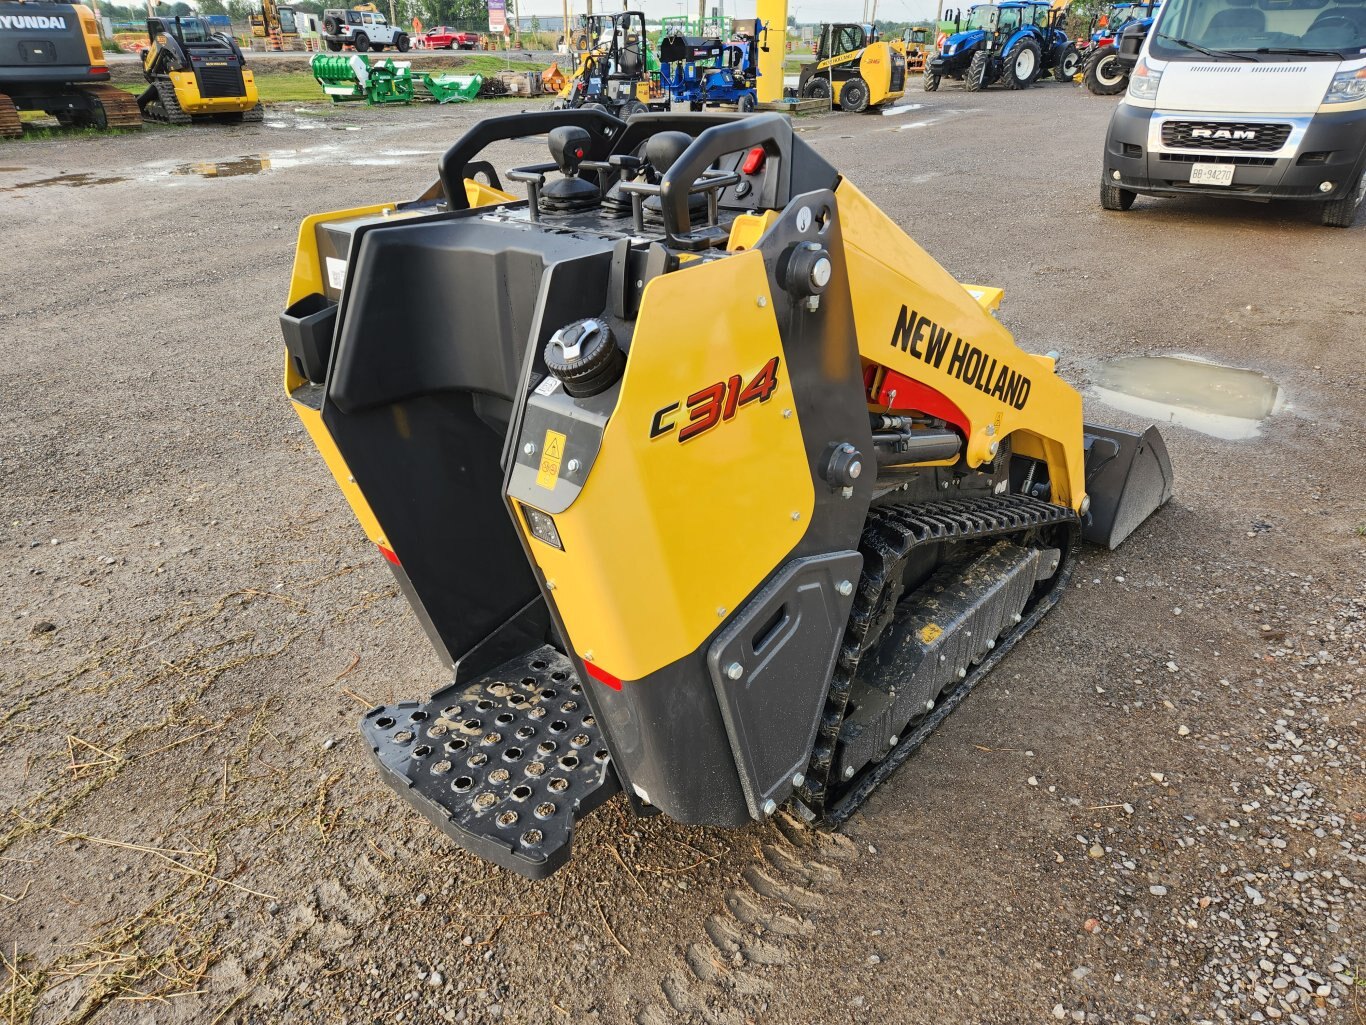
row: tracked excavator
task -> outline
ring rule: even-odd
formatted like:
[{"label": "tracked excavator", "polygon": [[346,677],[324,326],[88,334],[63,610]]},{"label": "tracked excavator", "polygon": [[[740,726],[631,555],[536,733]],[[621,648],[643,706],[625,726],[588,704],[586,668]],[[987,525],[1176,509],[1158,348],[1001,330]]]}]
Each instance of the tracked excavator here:
[{"label": "tracked excavator", "polygon": [[84,4],[0,1],[0,138],[22,136],[21,110],[42,111],[53,116],[65,127],[133,129],[142,127],[142,119],[133,96],[112,85],[94,13]]},{"label": "tracked excavator", "polygon": [[[681,822],[734,828],[788,809],[811,823],[838,827],[1059,601],[1083,542],[1115,547],[1172,495],[1172,470],[1161,436],[1084,424],[1081,396],[1058,375],[1053,357],[1022,350],[995,316],[1001,290],[957,282],[780,115],[644,114],[622,121],[599,109],[489,117],[441,156],[437,183],[417,199],[310,216],[301,226],[283,329],[286,389],[294,409],[451,675],[436,694],[371,709],[360,724],[384,780],[456,842],[484,859],[536,879],[568,860],[575,822],[619,791],[640,816],[661,812]],[[498,174],[487,149],[544,134],[549,158]]]}]

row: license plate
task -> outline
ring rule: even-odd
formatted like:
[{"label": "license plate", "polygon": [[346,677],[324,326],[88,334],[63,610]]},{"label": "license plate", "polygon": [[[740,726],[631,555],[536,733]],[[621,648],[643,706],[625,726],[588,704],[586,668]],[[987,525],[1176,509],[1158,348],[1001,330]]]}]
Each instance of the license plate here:
[{"label": "license plate", "polygon": [[1233,183],[1235,165],[1196,163],[1191,167],[1190,183],[1200,185],[1229,186]]}]

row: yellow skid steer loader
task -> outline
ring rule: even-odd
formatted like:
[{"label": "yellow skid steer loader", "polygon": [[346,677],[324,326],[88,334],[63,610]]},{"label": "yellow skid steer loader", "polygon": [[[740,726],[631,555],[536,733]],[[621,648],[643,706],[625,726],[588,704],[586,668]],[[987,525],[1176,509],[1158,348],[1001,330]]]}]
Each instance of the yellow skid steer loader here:
[{"label": "yellow skid steer loader", "polygon": [[[486,118],[441,157],[438,181],[419,199],[310,216],[301,227],[284,329],[288,396],[366,532],[390,566],[452,678],[436,695],[371,710],[360,724],[387,783],[461,845],[495,863],[539,879],[567,861],[574,822],[619,790],[640,815],[661,811],[682,823],[739,826],[787,806],[807,820],[837,826],[888,776],[1060,597],[1082,540],[1114,547],[1171,495],[1171,469],[1161,437],[1084,425],[1080,395],[1056,374],[1053,359],[1021,350],[993,314],[1002,292],[958,283],[779,115],[643,114],[623,122],[598,109]],[[545,134],[550,158],[499,175],[482,154],[491,144]]]}]

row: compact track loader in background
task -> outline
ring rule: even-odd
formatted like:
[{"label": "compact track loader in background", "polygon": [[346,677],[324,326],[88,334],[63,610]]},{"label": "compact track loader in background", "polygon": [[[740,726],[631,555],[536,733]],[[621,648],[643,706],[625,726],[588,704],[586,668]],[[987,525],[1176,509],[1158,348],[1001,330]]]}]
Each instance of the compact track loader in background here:
[{"label": "compact track loader in background", "polygon": [[133,96],[112,85],[94,13],[84,4],[0,1],[0,138],[22,136],[21,110],[42,111],[56,117],[64,127],[142,128],[142,119]]},{"label": "compact track loader in background", "polygon": [[[465,848],[533,878],[547,875],[568,859],[573,823],[619,789],[640,815],[660,811],[684,823],[737,827],[787,806],[811,822],[841,824],[1060,597],[1083,539],[1113,548],[1171,495],[1171,468],[1161,438],[1083,424],[1081,396],[1056,374],[1053,359],[1020,350],[993,314],[1002,292],[956,282],[779,115],[649,114],[622,122],[597,109],[486,118],[441,157],[439,179],[421,199],[311,216],[301,226],[284,328],[287,393],[307,430],[453,676],[433,697],[372,709],[361,724],[386,781]],[[548,132],[549,158],[499,175],[484,155],[490,145]]]},{"label": "compact track loader in background", "polygon": [[245,68],[246,60],[232,36],[213,32],[207,21],[197,17],[151,18],[147,20],[148,48],[142,52],[143,70],[148,87],[136,100],[146,119],[173,124],[190,124],[197,118],[239,122],[264,120],[253,73]]}]

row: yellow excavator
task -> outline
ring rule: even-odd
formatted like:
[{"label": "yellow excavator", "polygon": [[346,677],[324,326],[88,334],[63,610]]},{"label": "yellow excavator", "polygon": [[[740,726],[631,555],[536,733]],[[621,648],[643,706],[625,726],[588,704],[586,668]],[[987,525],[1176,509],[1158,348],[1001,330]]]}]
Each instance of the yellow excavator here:
[{"label": "yellow excavator", "polygon": [[142,127],[142,118],[132,96],[110,83],[111,78],[94,12],[83,4],[0,0],[0,138],[20,137],[23,132],[20,110],[41,111],[54,117],[65,127],[131,129]]},{"label": "yellow excavator", "polygon": [[289,5],[279,5],[273,0],[262,0],[261,10],[250,13],[248,17],[251,33],[254,38],[263,39],[273,36],[277,36],[284,50],[294,49],[299,38],[299,34],[295,8]]},{"label": "yellow excavator", "polygon": [[[488,117],[440,157],[437,181],[420,198],[310,216],[301,225],[283,325],[285,390],[303,425],[451,675],[437,693],[369,710],[360,725],[385,781],[465,849],[536,879],[568,859],[574,822],[619,790],[637,814],[663,813],[683,823],[738,827],[787,807],[808,821],[836,827],[920,745],[1061,598],[1084,541],[1114,548],[1171,496],[1172,471],[1161,436],[1084,424],[1081,397],[1057,372],[1055,357],[1021,349],[995,315],[1000,289],[959,283],[780,115],[649,114],[622,121],[597,108]],[[500,175],[487,154],[544,135],[550,153]]]}]

